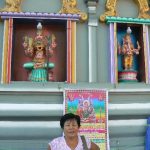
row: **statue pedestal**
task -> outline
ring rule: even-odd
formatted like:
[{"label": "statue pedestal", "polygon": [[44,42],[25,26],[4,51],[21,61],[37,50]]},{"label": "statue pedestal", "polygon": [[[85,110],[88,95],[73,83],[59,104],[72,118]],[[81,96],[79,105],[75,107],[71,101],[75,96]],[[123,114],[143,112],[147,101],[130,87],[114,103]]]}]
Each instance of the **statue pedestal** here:
[{"label": "statue pedestal", "polygon": [[131,70],[122,70],[124,71],[120,71],[118,74],[119,83],[120,82],[137,82],[137,77],[136,79],[137,75],[137,71]]}]

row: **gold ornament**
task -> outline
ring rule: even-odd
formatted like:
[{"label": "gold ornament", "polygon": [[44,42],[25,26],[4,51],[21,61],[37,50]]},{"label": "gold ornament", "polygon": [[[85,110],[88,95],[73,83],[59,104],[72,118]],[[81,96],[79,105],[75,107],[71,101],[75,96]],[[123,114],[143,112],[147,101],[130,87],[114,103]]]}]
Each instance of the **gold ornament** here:
[{"label": "gold ornament", "polygon": [[83,12],[82,12],[78,9],[77,8],[77,0],[62,0],[62,7],[60,11],[59,12],[59,13],[70,14],[77,14],[81,15],[81,19],[82,21],[86,21],[87,19],[87,14]]},{"label": "gold ornament", "polygon": [[[106,9],[105,13],[100,16],[100,21],[104,22],[106,18],[106,16],[117,16],[116,10],[116,6],[117,0],[107,0],[106,5]],[[149,19],[150,17],[150,16],[147,12],[149,11],[149,8],[147,0],[136,0],[136,4],[137,2],[139,6],[139,13],[138,18],[142,18]]]},{"label": "gold ornament", "polygon": [[22,0],[5,0],[6,6],[4,8],[0,9],[1,12],[21,12],[21,8],[20,7]]}]

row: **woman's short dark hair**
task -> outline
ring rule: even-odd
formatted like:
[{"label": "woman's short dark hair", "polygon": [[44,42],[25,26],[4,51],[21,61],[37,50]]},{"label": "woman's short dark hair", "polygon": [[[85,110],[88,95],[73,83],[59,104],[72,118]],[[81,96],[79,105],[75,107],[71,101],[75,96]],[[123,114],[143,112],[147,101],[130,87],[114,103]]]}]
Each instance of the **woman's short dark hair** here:
[{"label": "woman's short dark hair", "polygon": [[78,127],[80,127],[80,116],[76,115],[72,113],[68,113],[64,115],[63,115],[60,120],[60,125],[63,130],[64,126],[64,125],[67,120],[72,120],[73,119],[77,121]]}]

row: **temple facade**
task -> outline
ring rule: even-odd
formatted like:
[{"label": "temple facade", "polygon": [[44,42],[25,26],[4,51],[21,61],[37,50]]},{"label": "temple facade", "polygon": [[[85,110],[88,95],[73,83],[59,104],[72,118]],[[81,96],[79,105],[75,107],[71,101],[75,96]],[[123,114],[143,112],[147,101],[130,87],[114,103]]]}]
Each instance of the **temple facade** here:
[{"label": "temple facade", "polygon": [[107,112],[108,117],[106,126],[108,133],[106,140],[108,145],[100,149],[113,150],[144,150],[146,142],[145,138],[147,126],[147,119],[150,115],[150,51],[149,47],[150,39],[150,24],[149,5],[147,0],[124,0],[120,1],[114,0],[105,0],[101,1],[97,0],[7,0],[0,0],[0,61],[0,77],[1,81],[0,86],[0,149],[5,150],[46,150],[49,141],[58,136],[63,135],[59,125],[59,120],[64,112],[64,95],[66,90],[104,90],[108,93]]}]

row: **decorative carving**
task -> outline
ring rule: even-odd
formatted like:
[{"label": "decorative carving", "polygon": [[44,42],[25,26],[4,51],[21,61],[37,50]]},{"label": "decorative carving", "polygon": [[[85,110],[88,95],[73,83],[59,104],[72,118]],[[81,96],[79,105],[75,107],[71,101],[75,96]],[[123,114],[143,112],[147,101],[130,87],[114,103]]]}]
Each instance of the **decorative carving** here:
[{"label": "decorative carving", "polygon": [[106,16],[116,16],[116,7],[115,9],[116,5],[116,1],[118,0],[107,0],[106,7],[107,12],[106,10],[104,14],[100,16],[100,20],[103,21],[105,21]]},{"label": "decorative carving", "polygon": [[5,12],[3,11],[10,12],[21,12],[21,8],[20,7],[22,0],[5,0],[6,6],[4,8],[0,9],[1,12]]},{"label": "decorative carving", "polygon": [[149,6],[147,0],[138,0],[139,4],[139,11],[140,9],[138,18],[145,18],[149,19],[150,17],[150,15],[146,13],[149,11]]},{"label": "decorative carving", "polygon": [[73,14],[77,14],[81,15],[81,20],[83,21],[87,20],[87,14],[83,12],[82,13],[79,9],[75,8],[77,7],[77,0],[62,0],[62,5],[63,5],[60,11],[58,12],[61,13],[65,13],[69,14],[67,13]]},{"label": "decorative carving", "polygon": [[[107,0],[106,5],[106,9],[105,13],[100,16],[100,21],[105,21],[107,15],[108,16],[117,16],[116,10],[116,6],[117,0]],[[147,0],[139,0],[135,1],[139,4],[139,13],[138,18],[146,18],[146,19],[150,18],[150,16],[147,12],[149,11],[149,8]]]}]

